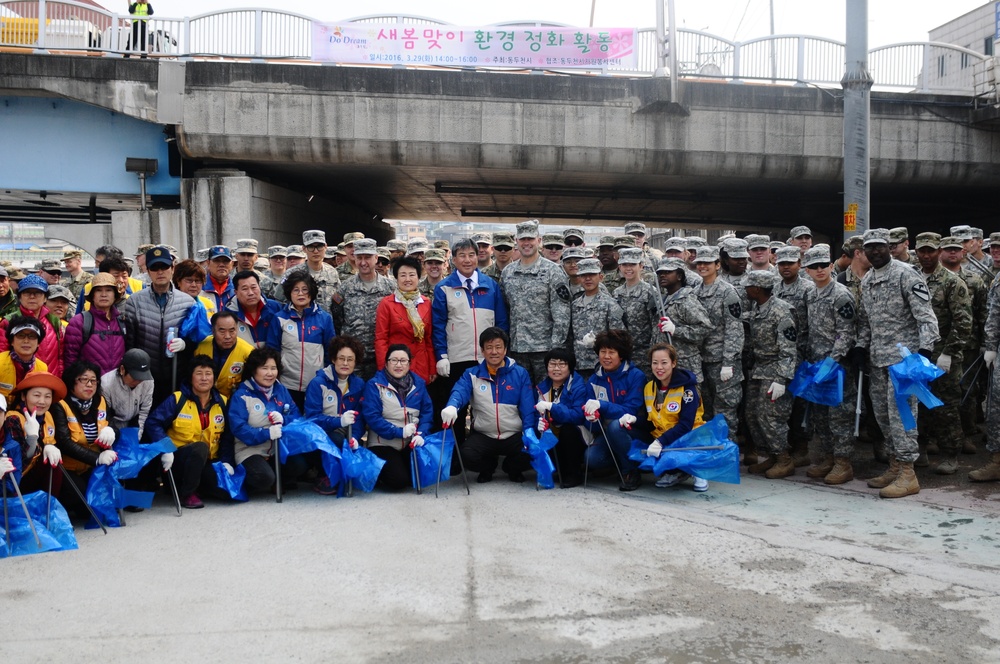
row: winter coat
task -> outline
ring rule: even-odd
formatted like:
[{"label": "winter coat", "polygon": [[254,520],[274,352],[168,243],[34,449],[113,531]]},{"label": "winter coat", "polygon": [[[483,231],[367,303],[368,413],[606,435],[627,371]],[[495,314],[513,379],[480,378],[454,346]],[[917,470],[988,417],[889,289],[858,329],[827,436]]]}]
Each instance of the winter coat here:
[{"label": "winter coat", "polygon": [[528,372],[508,356],[503,365],[499,367],[495,375],[490,374],[485,361],[466,370],[454,385],[447,405],[458,408],[470,403],[474,431],[498,440],[520,434],[536,426],[537,420],[534,392]]},{"label": "winter coat", "polygon": [[300,314],[289,304],[276,314],[268,330],[267,345],[280,351],[283,366],[279,380],[287,389],[303,392],[316,372],[329,364],[328,350],[330,342],[336,334],[331,315],[322,309],[314,302]]},{"label": "winter coat", "polygon": [[270,438],[268,414],[272,412],[282,413],[283,424],[289,424],[300,417],[300,413],[288,390],[279,382],[274,383],[271,397],[269,400],[252,379],[248,379],[240,384],[229,403],[229,427],[233,435],[235,461],[238,465],[251,456],[259,456],[270,457],[277,450]]},{"label": "winter coat", "polygon": [[437,360],[447,354],[451,363],[483,360],[479,343],[479,334],[490,326],[500,327],[506,332],[509,328],[507,307],[497,282],[477,269],[478,285],[471,293],[466,289],[461,274],[456,270],[435,287],[432,307],[434,327],[433,342]]},{"label": "winter coat", "polygon": [[118,368],[126,350],[126,332],[118,309],[114,306],[106,313],[96,308],[89,311],[93,318],[93,325],[90,337],[84,342],[83,337],[84,325],[83,314],[76,314],[70,321],[65,333],[63,356],[65,366],[69,366],[79,360],[83,360],[95,363],[100,367],[100,375]]},{"label": "winter coat", "polygon": [[[40,310],[37,317],[44,330],[44,336],[36,353],[36,357],[46,363],[49,372],[61,378],[63,367],[62,349],[64,337],[64,332],[61,321],[43,305]],[[6,334],[10,318],[20,315],[36,317],[23,307],[19,307],[17,311],[9,316],[0,323],[0,352],[11,349]]]},{"label": "winter coat", "polygon": [[433,407],[424,381],[418,376],[411,373],[413,384],[406,395],[400,395],[389,382],[385,371],[379,371],[366,385],[362,405],[365,421],[368,427],[368,446],[388,446],[398,450],[403,450],[403,425],[411,423],[416,424],[417,431],[427,433],[433,423]]},{"label": "winter coat", "polygon": [[662,403],[657,408],[656,399],[659,386],[658,381],[649,381],[644,388],[644,399],[647,416],[651,424],[652,437],[659,440],[663,446],[667,446],[692,430],[704,424],[702,403],[697,384],[697,376],[691,371],[677,367],[673,371],[670,382]]},{"label": "winter coat", "polygon": [[365,434],[365,422],[362,409],[365,381],[354,373],[348,377],[347,394],[341,393],[336,373],[332,365],[318,371],[307,387],[304,404],[305,416],[311,418],[331,436],[340,429],[346,436],[346,428],[341,423],[340,415],[349,410],[357,411],[357,415],[352,430],[353,437],[359,439]]},{"label": "winter coat", "polygon": [[405,306],[397,298],[395,294],[390,294],[379,302],[376,312],[375,338],[374,345],[375,359],[378,370],[384,370],[386,352],[391,345],[400,344],[407,346],[412,353],[410,371],[426,381],[436,374],[436,361],[432,339],[432,305],[428,299],[422,297],[416,309],[424,325],[424,339],[418,342],[413,333],[413,327]]},{"label": "winter coat", "polygon": [[[644,373],[626,361],[621,364],[614,372],[606,372],[600,365],[588,381],[588,388],[587,400],[596,399],[600,402],[599,410],[602,421],[618,420],[622,415],[629,414],[637,417],[643,407],[643,387],[646,380]],[[589,429],[593,432],[601,431],[596,422],[588,424]]]},{"label": "winter coat", "polygon": [[125,320],[127,348],[139,348],[147,352],[150,358],[150,367],[156,381],[170,380],[169,373],[170,358],[165,355],[167,331],[171,327],[179,328],[189,309],[194,303],[194,298],[171,286],[166,295],[166,302],[162,311],[157,301],[152,287],[141,290],[127,299],[121,307],[122,315]]},{"label": "winter coat", "polygon": [[540,382],[536,389],[539,400],[551,401],[553,405],[550,412],[555,426],[568,425],[581,425],[585,424],[583,405],[589,397],[587,383],[580,374],[573,372],[564,384],[558,399],[553,401],[551,393],[552,381],[547,377]]},{"label": "winter coat", "polygon": [[199,400],[187,385],[182,385],[180,390],[171,395],[151,413],[146,422],[146,430],[147,440],[155,442],[167,437],[179,448],[192,443],[203,442],[209,446],[208,462],[223,461],[234,465],[233,442],[232,433],[226,425],[226,419],[228,408],[226,398],[215,389],[211,391],[208,406],[208,428],[202,428]]}]

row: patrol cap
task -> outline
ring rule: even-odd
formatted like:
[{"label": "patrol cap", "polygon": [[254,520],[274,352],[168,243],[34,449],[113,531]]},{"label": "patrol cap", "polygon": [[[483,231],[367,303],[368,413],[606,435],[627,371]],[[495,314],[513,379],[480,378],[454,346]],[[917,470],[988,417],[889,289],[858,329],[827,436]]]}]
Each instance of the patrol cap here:
[{"label": "patrol cap", "polygon": [[287,258],[307,258],[302,245],[290,245],[287,249]]},{"label": "patrol cap", "polygon": [[539,223],[537,219],[533,219],[520,223],[516,224],[516,233],[515,238],[518,240],[526,238],[538,238],[538,227]]},{"label": "patrol cap", "polygon": [[377,255],[377,240],[365,238],[363,239],[359,239],[354,242],[354,252],[355,256],[362,255]]},{"label": "patrol cap", "polygon": [[419,253],[425,253],[430,248],[426,240],[422,238],[416,238],[409,241],[407,247],[407,255],[411,255]]},{"label": "patrol cap", "polygon": [[738,238],[729,238],[721,248],[725,251],[730,258],[749,258],[746,241]]},{"label": "patrol cap", "polygon": [[602,266],[599,260],[592,258],[581,259],[578,265],[578,275],[593,274],[600,274],[602,271]]},{"label": "patrol cap", "polygon": [[584,246],[582,249],[584,253],[584,257],[588,258],[595,257],[596,253],[593,247]]},{"label": "patrol cap", "polygon": [[[345,251],[343,243],[339,243],[333,246],[333,251],[334,255],[338,255],[345,256],[347,255],[346,251]],[[403,250],[405,252],[405,246]]]},{"label": "patrol cap", "polygon": [[493,232],[493,246],[496,248],[513,248],[515,245],[515,241],[513,236],[509,231]]},{"label": "patrol cap", "polygon": [[585,236],[582,230],[578,228],[568,228],[563,231],[562,237],[565,242],[569,237],[574,237],[582,241],[585,241]]},{"label": "patrol cap", "polygon": [[436,240],[433,245],[433,249],[434,248],[445,250],[450,250],[450,242],[447,240]]},{"label": "patrol cap", "polygon": [[[230,248],[223,245],[215,245],[209,249],[208,256],[209,261],[218,258],[225,258],[231,261],[232,259],[232,254]],[[152,254],[158,250],[163,249],[165,254],[170,254],[162,247],[155,247],[155,248],[146,253],[147,269],[151,267],[149,261]],[[158,256],[161,254],[154,254]]]},{"label": "patrol cap", "polygon": [[148,250],[154,248],[152,247],[156,246],[150,243],[145,243],[147,244],[142,244],[137,247],[135,255],[137,257],[145,254]]},{"label": "patrol cap", "polygon": [[964,247],[963,241],[959,238],[954,236],[948,236],[941,238],[939,247],[939,249],[963,249]]},{"label": "patrol cap", "polygon": [[799,248],[794,246],[787,246],[778,249],[776,252],[776,263],[791,263],[798,262],[801,256],[801,252]]},{"label": "patrol cap", "polygon": [[62,267],[60,259],[44,259],[41,264],[41,270],[48,272],[50,271],[62,273]]},{"label": "patrol cap", "polygon": [[701,247],[697,247],[695,257],[693,263],[710,263],[720,260],[719,249],[718,247],[708,246],[703,246]]},{"label": "patrol cap", "polygon": [[[172,266],[174,260],[166,247],[160,246],[156,246],[146,252],[145,257],[145,261],[147,269],[151,269],[158,265]],[[231,260],[228,247],[221,246],[217,246],[210,249],[210,257],[212,257],[212,251],[218,249],[225,253],[223,254]]]},{"label": "patrol cap", "polygon": [[326,245],[327,246],[324,252],[324,259],[333,259],[339,253],[343,254],[344,252],[337,246]]},{"label": "patrol cap", "polygon": [[620,248],[618,255],[618,264],[642,264],[644,258],[642,249],[636,247]]},{"label": "patrol cap", "polygon": [[321,230],[308,230],[302,233],[302,243],[303,247],[315,244],[327,244],[325,232]]},{"label": "patrol cap", "polygon": [[972,235],[974,239],[983,239],[984,235],[983,230],[979,228],[975,227],[971,227]]},{"label": "patrol cap", "polygon": [[564,247],[565,246],[562,235],[558,233],[545,233],[542,238],[542,246],[551,246],[556,245],[560,247]]},{"label": "patrol cap", "polygon": [[254,264],[254,269],[259,270],[266,270],[269,266],[267,257],[258,256]]},{"label": "patrol cap", "polygon": [[750,234],[744,238],[747,243],[748,250],[751,250],[759,248],[770,248],[770,239],[767,235],[759,234]]},{"label": "patrol cap", "polygon": [[684,238],[678,237],[671,237],[664,243],[664,252],[675,251],[685,251],[688,249]]},{"label": "patrol cap", "polygon": [[471,241],[475,244],[481,244],[492,245],[493,239],[492,234],[488,232],[476,232],[471,237]]},{"label": "patrol cap", "polygon": [[960,225],[956,226],[952,226],[950,229],[949,235],[958,237],[964,240],[972,239],[973,237],[972,228],[968,225]]},{"label": "patrol cap", "polygon": [[68,302],[74,301],[74,297],[69,289],[61,285],[56,284],[54,285],[50,285],[48,290],[47,299],[55,299],[60,298],[64,299]]},{"label": "patrol cap", "polygon": [[616,236],[614,239],[614,247],[617,249],[630,248],[634,248],[636,244],[634,236],[626,235]]},{"label": "patrol cap", "polygon": [[656,272],[666,272],[678,270],[683,270],[685,267],[685,262],[679,258],[665,258],[660,260],[656,268]]},{"label": "patrol cap", "polygon": [[844,252],[853,257],[853,251],[863,249],[864,239],[863,235],[855,235],[849,237],[845,242],[843,248]]},{"label": "patrol cap", "polygon": [[[380,259],[384,259],[388,261],[391,260],[391,253],[390,249],[386,246],[377,247],[377,252]],[[426,256],[425,261],[426,263]]]},{"label": "patrol cap", "polygon": [[561,261],[565,262],[572,259],[579,260],[585,259],[590,257],[590,255],[586,249],[582,247],[566,247],[561,255]]},{"label": "patrol cap", "polygon": [[197,249],[195,256],[195,261],[200,263],[208,260],[208,256],[211,249],[208,248]]},{"label": "patrol cap", "polygon": [[[353,243],[358,240],[365,238],[364,234],[360,232],[352,232],[346,233],[343,237],[343,246],[345,247]],[[324,236],[324,242],[325,240],[325,234]]]},{"label": "patrol cap", "polygon": [[868,229],[863,235],[863,245],[876,244],[889,244],[889,233],[888,229],[882,228]]},{"label": "patrol cap", "polygon": [[807,250],[802,256],[802,263],[804,267],[810,267],[820,265],[829,265],[831,262],[830,248],[826,245],[817,245]]},{"label": "patrol cap", "polygon": [[702,247],[707,246],[707,241],[700,236],[689,236],[685,238],[688,250],[696,249]]},{"label": "patrol cap", "polygon": [[775,240],[769,243],[769,248],[772,253],[776,251],[787,244],[783,242]]},{"label": "patrol cap", "polygon": [[889,230],[889,239],[890,243],[900,243],[908,239],[908,229],[905,227],[895,227]]},{"label": "patrol cap", "polygon": [[78,258],[82,258],[82,250],[65,250],[62,259],[64,261],[69,259]]},{"label": "patrol cap", "polygon": [[767,289],[773,289],[778,279],[778,275],[768,270],[751,270],[746,273],[745,287],[757,287]]},{"label": "patrol cap", "polygon": [[624,230],[626,234],[640,234],[645,235],[647,231],[646,227],[643,223],[639,222],[631,222],[624,225]]},{"label": "patrol cap", "polygon": [[288,252],[287,247],[279,245],[274,245],[269,247],[267,251],[269,258],[286,257]]},{"label": "patrol cap", "polygon": [[941,242],[941,234],[930,232],[924,232],[917,235],[915,244],[915,248],[918,249],[925,247],[929,247],[933,249],[939,249]]},{"label": "patrol cap", "polygon": [[400,251],[405,252],[406,250],[406,242],[400,239],[392,239],[387,242],[387,248],[392,252]]},{"label": "patrol cap", "polygon": [[790,238],[795,239],[804,236],[812,236],[811,230],[807,226],[802,225],[792,228],[790,234]]},{"label": "patrol cap", "polygon": [[615,245],[615,237],[612,235],[604,235],[600,237],[599,242],[597,246],[598,248],[605,247],[609,247],[613,248]]},{"label": "patrol cap", "polygon": [[428,248],[424,255],[424,262],[439,262],[444,263],[446,260],[446,255],[443,249],[435,248]]},{"label": "patrol cap", "polygon": [[993,232],[989,237],[989,244],[994,245],[1000,246],[1000,232]]},{"label": "patrol cap", "polygon": [[736,239],[736,235],[733,233],[729,233],[721,235],[716,242],[716,246],[721,248],[727,241],[732,239]]},{"label": "patrol cap", "polygon": [[254,254],[258,253],[258,241],[255,239],[238,239],[235,253],[245,253]]},{"label": "patrol cap", "polygon": [[22,278],[19,283],[18,292],[19,294],[29,290],[37,290],[48,294],[49,286],[42,277],[34,274],[30,274]]},{"label": "patrol cap", "polygon": [[143,349],[133,348],[127,351],[124,355],[121,364],[126,370],[130,377],[135,380],[141,381],[154,380],[150,370],[150,357]]}]

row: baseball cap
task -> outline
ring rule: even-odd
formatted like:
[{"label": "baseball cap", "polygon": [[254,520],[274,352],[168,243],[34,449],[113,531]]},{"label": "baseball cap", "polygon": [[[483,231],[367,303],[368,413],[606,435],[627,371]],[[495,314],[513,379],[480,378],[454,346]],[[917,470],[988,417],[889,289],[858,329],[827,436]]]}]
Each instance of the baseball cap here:
[{"label": "baseball cap", "polygon": [[150,369],[150,357],[144,350],[136,348],[132,348],[125,353],[122,360],[122,364],[130,376],[135,380],[144,381],[153,379]]}]

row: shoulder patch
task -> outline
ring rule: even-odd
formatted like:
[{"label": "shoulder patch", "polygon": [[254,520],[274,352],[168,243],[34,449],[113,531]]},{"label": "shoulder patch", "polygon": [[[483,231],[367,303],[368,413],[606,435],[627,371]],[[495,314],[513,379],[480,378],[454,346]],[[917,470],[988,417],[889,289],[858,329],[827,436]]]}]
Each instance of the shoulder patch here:
[{"label": "shoulder patch", "polygon": [[565,284],[559,284],[556,289],[556,293],[558,297],[562,300],[569,303],[572,299],[570,292],[568,288]]},{"label": "shoulder patch", "polygon": [[796,341],[797,337],[797,331],[794,325],[789,325],[781,330],[782,335],[789,341]]},{"label": "shoulder patch", "polygon": [[335,292],[331,297],[332,301],[338,305],[343,304],[344,300],[343,296],[339,292]]},{"label": "shoulder patch", "polygon": [[912,293],[917,297],[926,302],[930,302],[930,295],[927,287],[925,283],[921,281],[922,282],[915,283],[911,288]]},{"label": "shoulder patch", "polygon": [[741,304],[737,301],[728,305],[728,310],[731,316],[738,319],[741,318],[742,312],[742,308]]},{"label": "shoulder patch", "polygon": [[846,320],[852,320],[855,316],[855,310],[853,302],[847,302],[837,310],[838,315],[842,318]]}]

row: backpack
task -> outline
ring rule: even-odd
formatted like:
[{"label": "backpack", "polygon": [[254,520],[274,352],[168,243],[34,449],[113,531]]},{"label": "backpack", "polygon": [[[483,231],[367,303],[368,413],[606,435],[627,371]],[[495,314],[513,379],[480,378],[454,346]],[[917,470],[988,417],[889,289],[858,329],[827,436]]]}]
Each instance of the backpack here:
[{"label": "backpack", "polygon": [[[81,312],[82,318],[82,341],[81,346],[85,346],[93,333],[94,323],[94,317],[91,311],[85,310]],[[104,331],[98,332],[103,340],[107,336],[126,336],[125,331],[125,321],[119,316],[119,331]]]}]

